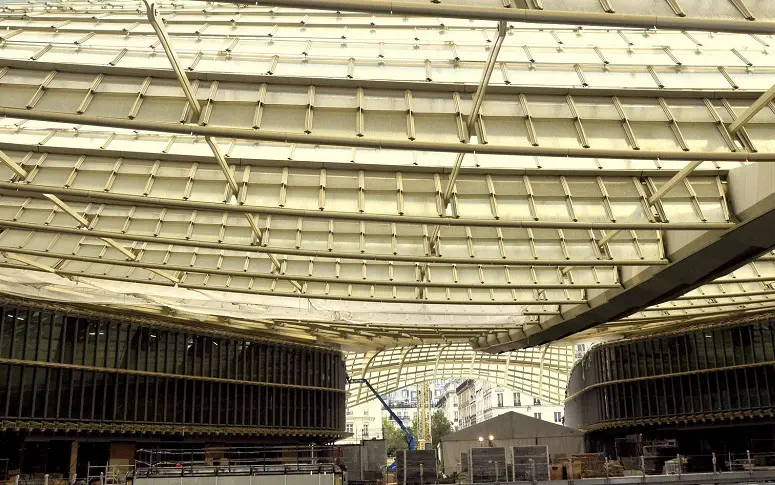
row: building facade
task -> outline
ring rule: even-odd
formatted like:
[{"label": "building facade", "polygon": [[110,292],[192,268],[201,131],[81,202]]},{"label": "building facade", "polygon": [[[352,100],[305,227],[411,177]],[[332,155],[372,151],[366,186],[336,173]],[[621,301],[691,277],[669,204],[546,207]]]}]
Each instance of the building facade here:
[{"label": "building facade", "polygon": [[[31,301],[0,299],[0,454],[19,461],[29,444],[28,457],[46,453],[39,443],[67,440],[77,444],[81,437],[99,437],[105,447],[112,441],[133,442],[139,439],[147,445],[184,439],[190,442],[293,443],[331,441],[343,435],[345,424],[345,379],[342,353],[329,348],[246,338],[240,335],[185,329],[157,321],[75,310],[62,305],[46,305]],[[104,460],[96,458],[89,460],[94,466]]]},{"label": "building facade", "polygon": [[564,424],[564,410],[563,406],[545,403],[536,397],[485,381],[466,380],[457,387],[456,392],[459,405],[459,430],[512,411],[541,420],[558,424]]},{"label": "building facade", "polygon": [[637,449],[654,441],[671,441],[678,445],[671,453],[695,454],[768,453],[775,451],[773,418],[775,409],[775,314],[726,321],[721,325],[697,327],[684,331],[609,343],[593,347],[572,371],[566,404],[568,424],[587,431],[588,448],[615,453],[614,443],[638,435]]},{"label": "building facade", "polygon": [[477,414],[475,381],[470,379],[462,382],[456,389],[456,393],[459,405],[459,427],[462,429],[477,423]]},{"label": "building facade", "polygon": [[345,431],[349,436],[337,442],[340,444],[358,444],[361,440],[374,439],[383,439],[382,431],[383,409],[381,404],[378,400],[374,399],[361,404],[347,408],[345,418]]},{"label": "building facade", "polygon": [[441,410],[452,425],[452,429],[455,431],[460,429],[460,413],[458,396],[456,391],[457,385],[457,381],[448,384],[445,388],[443,393],[437,403],[436,408]]}]

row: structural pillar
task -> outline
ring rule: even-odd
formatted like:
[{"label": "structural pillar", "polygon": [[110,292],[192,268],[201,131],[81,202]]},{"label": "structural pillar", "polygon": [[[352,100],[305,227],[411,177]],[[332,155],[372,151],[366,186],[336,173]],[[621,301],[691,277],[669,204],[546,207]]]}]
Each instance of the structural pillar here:
[{"label": "structural pillar", "polygon": [[78,455],[78,441],[74,440],[71,444],[70,460],[69,475],[71,484],[75,480],[76,476],[76,472]]}]

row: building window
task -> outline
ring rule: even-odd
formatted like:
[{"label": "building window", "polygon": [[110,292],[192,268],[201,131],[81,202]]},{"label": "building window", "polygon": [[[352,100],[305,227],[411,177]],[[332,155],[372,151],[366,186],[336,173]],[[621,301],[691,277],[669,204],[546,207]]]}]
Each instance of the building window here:
[{"label": "building window", "polygon": [[346,423],[346,432],[352,434],[354,431],[353,424],[351,423]]},{"label": "building window", "polygon": [[362,438],[367,439],[365,438],[369,438],[369,429],[368,425],[363,425],[362,432]]},{"label": "building window", "polygon": [[405,389],[405,390],[402,391],[402,395],[403,399],[408,399],[409,397],[409,391]]},{"label": "building window", "polygon": [[504,397],[503,393],[499,393],[495,396],[497,396],[497,407],[503,407],[504,405]]},{"label": "building window", "polygon": [[534,418],[536,419],[540,419],[538,420],[542,419],[542,416],[540,412],[536,412],[535,414],[534,412]]},{"label": "building window", "polygon": [[369,410],[367,409],[366,408],[363,412],[364,417],[365,416],[369,416]]},{"label": "building window", "polygon": [[514,406],[521,406],[521,400],[520,393],[516,392],[515,392],[513,396],[514,402]]},{"label": "building window", "polygon": [[347,408],[346,411],[346,415],[348,416],[352,416],[354,413],[352,408]]},{"label": "building window", "polygon": [[554,412],[554,422],[558,423],[562,422],[562,413],[560,412]]},{"label": "building window", "polygon": [[534,405],[541,405],[541,400],[537,398],[534,398],[533,401]]},{"label": "building window", "polygon": [[578,344],[577,347],[577,351],[581,352],[585,351],[585,344]]}]

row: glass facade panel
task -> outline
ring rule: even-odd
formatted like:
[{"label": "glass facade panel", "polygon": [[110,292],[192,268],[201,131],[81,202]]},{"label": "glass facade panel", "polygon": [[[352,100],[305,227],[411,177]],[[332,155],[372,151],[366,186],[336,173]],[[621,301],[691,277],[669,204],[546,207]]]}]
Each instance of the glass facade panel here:
[{"label": "glass facade panel", "polygon": [[[735,323],[687,332],[593,347],[574,368],[569,380],[566,416],[568,425],[584,429],[594,429],[621,420],[631,423],[654,423],[660,420],[711,419],[714,413],[730,413],[741,416],[770,409],[775,401],[770,385],[774,360],[771,324],[768,317],[752,317]],[[601,376],[583,371],[590,366],[597,368],[612,368],[614,372]]]},{"label": "glass facade panel", "polygon": [[[0,300],[2,343],[0,358],[16,360],[0,363],[0,419],[33,419],[37,421],[97,422],[117,426],[134,423],[166,425],[184,423],[187,427],[206,426],[272,428],[315,430],[334,436],[344,427],[344,361],[337,351],[292,344],[245,340],[205,334],[182,333],[144,323],[102,320],[31,307],[13,305]],[[317,382],[298,383],[304,373],[318,377]],[[311,369],[313,353],[316,367]]]}]

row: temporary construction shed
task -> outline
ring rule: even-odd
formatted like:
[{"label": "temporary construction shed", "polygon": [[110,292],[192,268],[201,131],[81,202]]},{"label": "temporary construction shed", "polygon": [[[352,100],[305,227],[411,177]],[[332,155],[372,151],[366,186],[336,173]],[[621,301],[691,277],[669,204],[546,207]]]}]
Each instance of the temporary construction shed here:
[{"label": "temporary construction shed", "polygon": [[[445,436],[441,440],[441,455],[443,462],[443,470],[446,475],[461,471],[461,454],[480,446],[490,446],[489,437],[493,436],[492,445],[509,449],[515,446],[525,446],[546,445],[550,456],[575,454],[584,452],[584,433],[578,430],[551,423],[513,412],[509,412],[504,414]],[[479,437],[484,439],[480,444]]]}]

